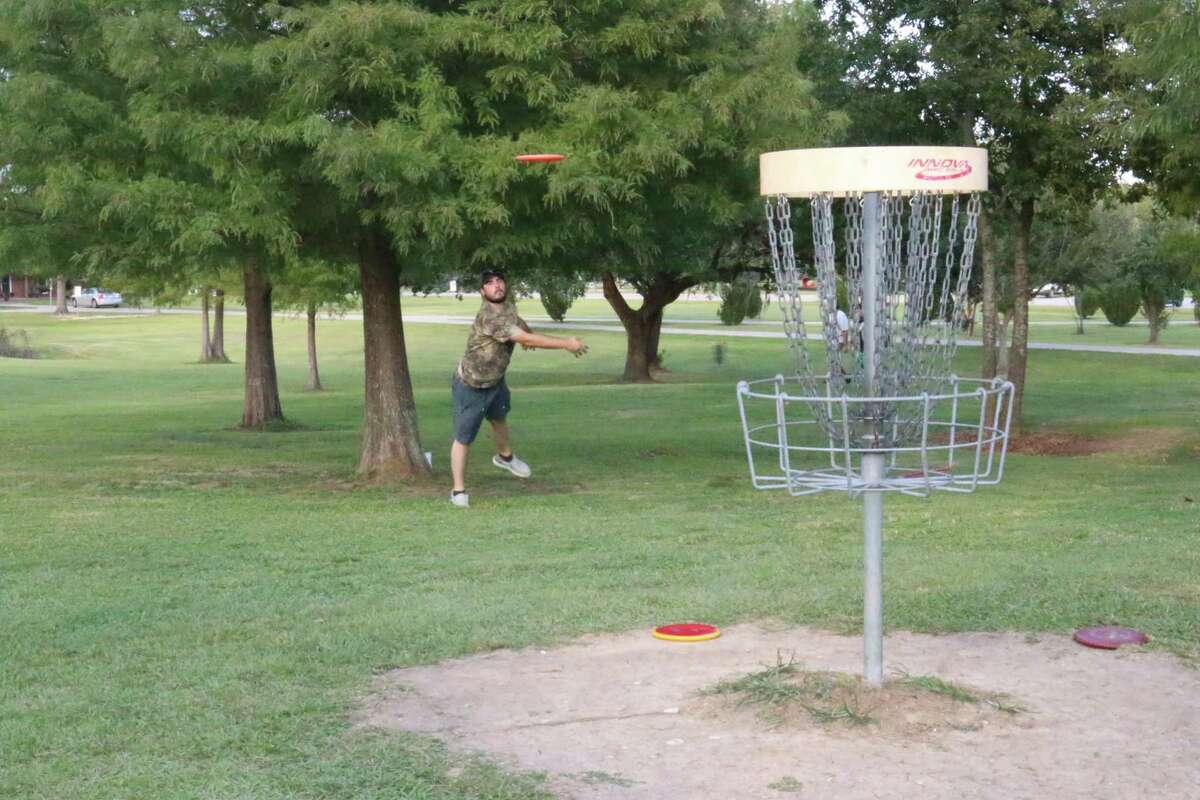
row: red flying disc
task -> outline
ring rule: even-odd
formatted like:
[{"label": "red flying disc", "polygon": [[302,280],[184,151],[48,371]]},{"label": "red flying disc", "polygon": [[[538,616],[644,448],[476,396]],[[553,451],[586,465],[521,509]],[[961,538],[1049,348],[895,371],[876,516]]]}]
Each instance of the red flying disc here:
[{"label": "red flying disc", "polygon": [[523,154],[515,157],[516,161],[522,163],[546,163],[562,161],[566,157],[561,154],[544,153],[546,154]]},{"label": "red flying disc", "polygon": [[660,626],[652,630],[652,635],[657,638],[669,641],[694,642],[710,640],[720,636],[720,630],[712,625],[701,623],[679,623]]},{"label": "red flying disc", "polygon": [[1149,638],[1146,634],[1131,628],[1105,625],[1080,629],[1076,631],[1073,638],[1077,642],[1089,647],[1104,649],[1116,649],[1123,645],[1140,645],[1148,642]]}]

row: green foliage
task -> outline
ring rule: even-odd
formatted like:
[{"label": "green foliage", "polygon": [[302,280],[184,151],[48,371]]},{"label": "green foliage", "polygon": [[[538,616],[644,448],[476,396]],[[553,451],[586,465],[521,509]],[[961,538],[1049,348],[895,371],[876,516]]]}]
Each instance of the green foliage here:
[{"label": "green foliage", "polygon": [[1127,325],[1137,313],[1142,303],[1142,295],[1137,285],[1129,282],[1114,282],[1103,286],[1100,290],[1101,307],[1106,318],[1111,324],[1120,327]]},{"label": "green foliage", "polygon": [[88,2],[25,2],[21,0],[1,0],[0,11],[0,133],[0,262],[17,272],[45,277],[74,274],[84,278],[79,259],[82,252],[116,235],[96,216],[103,201],[97,183],[119,181],[142,161],[138,138],[123,113],[129,98],[125,85],[102,66],[104,32],[101,6]]},{"label": "green foliage", "polygon": [[1194,218],[1200,213],[1200,121],[1195,112],[1200,105],[1200,6],[1193,0],[1152,0],[1130,5],[1126,12],[1131,23],[1127,39],[1134,45],[1124,55],[1121,66],[1130,79],[1128,86],[1117,101],[1120,138],[1131,145],[1131,165],[1137,174],[1151,181],[1158,197],[1175,212]]},{"label": "green foliage", "polygon": [[574,275],[549,273],[542,275],[532,280],[532,287],[538,294],[542,305],[548,316],[557,322],[563,322],[569,309],[575,300],[581,298],[586,294],[587,281]]},{"label": "green foliage", "polygon": [[316,255],[297,257],[286,262],[276,275],[273,302],[276,308],[321,309],[332,312],[342,312],[357,305],[357,272],[353,264],[346,261],[331,261]]},{"label": "green foliage", "polygon": [[747,318],[756,318],[761,314],[763,305],[761,291],[753,278],[744,278],[721,286],[719,292],[721,301],[716,314],[723,324],[731,326],[740,324]]},{"label": "green foliage", "polygon": [[1077,287],[1073,300],[1077,315],[1084,319],[1091,318],[1102,307],[1102,293],[1099,288],[1090,286]]},{"label": "green foliage", "polygon": [[850,314],[850,308],[847,285],[844,279],[839,278],[837,282],[836,291],[836,300],[837,308],[847,314]]}]

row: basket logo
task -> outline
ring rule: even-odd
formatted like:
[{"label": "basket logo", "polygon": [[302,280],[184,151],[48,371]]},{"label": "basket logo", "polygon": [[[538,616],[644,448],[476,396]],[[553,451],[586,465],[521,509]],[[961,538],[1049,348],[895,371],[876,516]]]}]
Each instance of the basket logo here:
[{"label": "basket logo", "polygon": [[965,159],[914,158],[908,163],[909,167],[917,170],[914,176],[917,180],[934,181],[950,180],[965,177],[973,171],[970,162]]}]

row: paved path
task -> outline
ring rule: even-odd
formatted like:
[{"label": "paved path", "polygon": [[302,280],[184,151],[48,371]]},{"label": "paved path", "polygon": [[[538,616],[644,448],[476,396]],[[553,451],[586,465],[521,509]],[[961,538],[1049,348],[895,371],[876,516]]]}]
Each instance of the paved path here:
[{"label": "paved path", "polygon": [[[771,326],[775,330],[760,330],[730,329],[702,320],[669,320],[664,322],[662,330],[663,335],[685,335],[732,338],[786,339],[777,322],[756,322],[761,326]],[[1200,348],[1185,348],[1136,345],[1108,345],[1100,344],[1031,342],[1028,349],[1037,350],[1170,356],[1200,358]],[[89,310],[84,314],[69,317],[79,321],[150,315],[158,313],[198,315],[200,309],[142,309],[122,308]],[[580,330],[604,332],[623,332],[621,324],[593,318],[586,321],[557,323],[543,317],[528,314],[528,319],[536,321],[539,328]],[[474,317],[467,316],[409,313],[404,315],[404,322],[411,323],[469,325]],[[49,313],[53,309],[48,306],[10,303],[0,305],[0,312]],[[973,339],[959,339],[959,345],[971,347],[981,346],[983,342]],[[244,310],[227,308],[225,314],[233,316],[244,315]],[[342,319],[362,320],[361,314],[351,313],[338,317]],[[712,324],[709,328],[685,327],[689,324]],[[295,312],[278,314],[284,317],[299,317]],[[809,333],[809,340],[819,340],[823,337]]]}]

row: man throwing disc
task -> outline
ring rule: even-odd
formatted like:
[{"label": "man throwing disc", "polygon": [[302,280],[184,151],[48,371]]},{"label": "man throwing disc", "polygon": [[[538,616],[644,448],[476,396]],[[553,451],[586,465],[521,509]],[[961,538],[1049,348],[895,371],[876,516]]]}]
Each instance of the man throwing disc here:
[{"label": "man throwing disc", "polygon": [[465,487],[465,473],[470,448],[485,418],[490,422],[496,453],[492,460],[493,465],[522,478],[531,476],[531,468],[512,453],[506,419],[511,405],[510,393],[505,381],[505,375],[515,344],[520,344],[527,349],[566,349],[577,357],[587,353],[587,347],[580,339],[573,337],[562,338],[533,333],[508,302],[507,285],[503,274],[486,270],[481,276],[482,305],[471,327],[464,356],[459,362],[452,382],[454,441],[451,450],[451,464],[453,483],[451,502],[458,507],[469,508],[469,499]]}]

